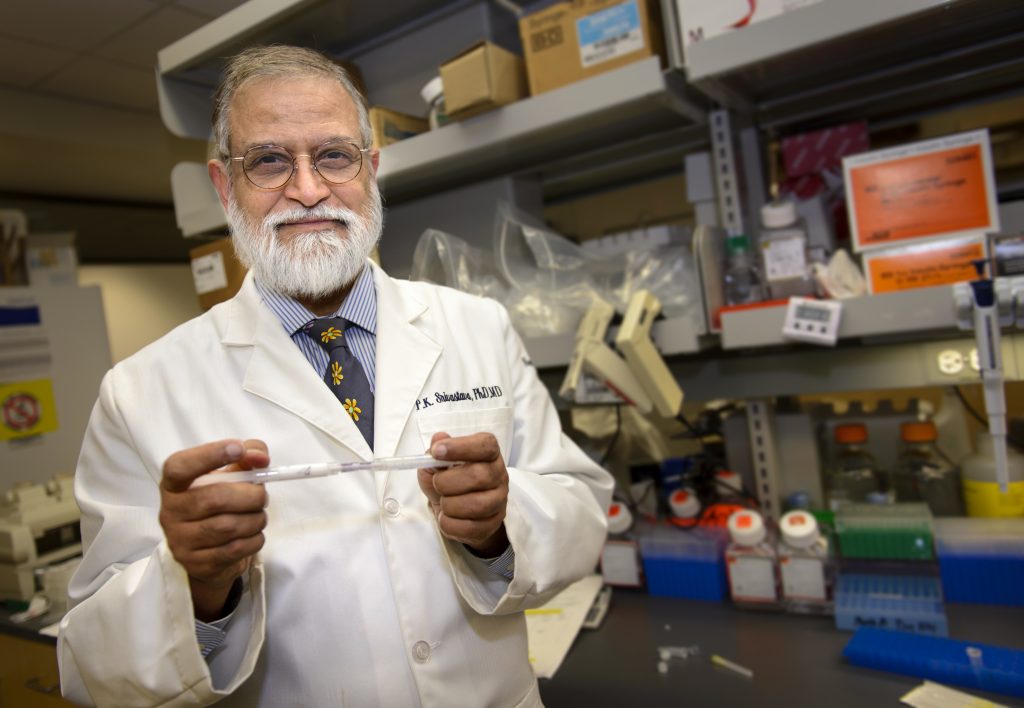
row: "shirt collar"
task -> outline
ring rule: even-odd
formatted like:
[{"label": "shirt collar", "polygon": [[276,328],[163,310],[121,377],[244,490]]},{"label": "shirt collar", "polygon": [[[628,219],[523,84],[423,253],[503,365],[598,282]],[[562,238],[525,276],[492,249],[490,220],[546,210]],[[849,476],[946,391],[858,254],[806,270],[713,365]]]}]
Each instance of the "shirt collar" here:
[{"label": "shirt collar", "polygon": [[[375,335],[377,316],[377,298],[371,267],[364,266],[342,304],[332,316],[339,316]],[[254,284],[263,301],[277,317],[289,335],[296,333],[308,322],[318,317],[294,299],[273,291],[261,284],[258,278],[254,278]]]}]

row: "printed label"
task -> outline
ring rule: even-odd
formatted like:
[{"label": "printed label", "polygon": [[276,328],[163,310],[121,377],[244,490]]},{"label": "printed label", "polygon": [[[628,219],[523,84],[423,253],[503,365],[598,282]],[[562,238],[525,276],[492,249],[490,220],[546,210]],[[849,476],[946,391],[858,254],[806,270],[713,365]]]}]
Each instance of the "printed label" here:
[{"label": "printed label", "polygon": [[201,295],[227,287],[228,283],[223,256],[219,251],[193,259],[191,265],[194,282],[197,294]]},{"label": "printed label", "polygon": [[800,599],[824,601],[826,597],[826,587],[823,563],[819,560],[808,558],[783,558],[780,562],[784,596],[790,599]]},{"label": "printed label", "polygon": [[771,559],[762,557],[730,556],[728,560],[728,572],[731,594],[734,600],[773,601],[777,599],[774,569]]},{"label": "printed label", "polygon": [[766,276],[769,281],[784,280],[806,276],[807,266],[805,248],[805,242],[802,231],[794,230],[791,235],[784,233],[763,244],[763,248]]},{"label": "printed label", "polygon": [[629,0],[623,3],[578,19],[576,23],[582,67],[587,68],[643,49],[645,45],[637,0]]},{"label": "printed label", "polygon": [[975,275],[974,261],[985,257],[985,240],[983,236],[971,239],[956,239],[897,249],[865,252],[862,259],[870,293],[876,294],[916,288],[949,284],[973,279]]}]

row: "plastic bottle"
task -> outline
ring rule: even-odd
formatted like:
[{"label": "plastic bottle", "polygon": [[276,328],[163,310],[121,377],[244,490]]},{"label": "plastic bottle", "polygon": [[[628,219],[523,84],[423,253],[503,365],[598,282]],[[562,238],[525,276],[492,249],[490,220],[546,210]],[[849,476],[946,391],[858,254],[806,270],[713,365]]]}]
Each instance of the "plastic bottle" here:
[{"label": "plastic bottle", "polygon": [[834,512],[843,502],[869,502],[871,494],[883,492],[877,461],[874,457],[864,446],[867,441],[867,427],[862,424],[843,424],[835,426],[834,435],[838,447],[835,459],[829,470],[829,478],[827,482],[829,505]]},{"label": "plastic bottle", "polygon": [[446,112],[443,83],[441,76],[436,76],[427,83],[421,90],[421,96],[424,101],[429,107],[429,114],[428,119],[431,131],[451,122]]},{"label": "plastic bottle", "polygon": [[785,514],[779,522],[780,538],[778,553],[783,599],[787,611],[804,614],[829,614],[832,610],[832,571],[828,539],[821,534],[814,516],[804,510],[795,510]]},{"label": "plastic bottle", "polygon": [[764,280],[751,250],[748,237],[744,234],[728,236],[726,243],[726,266],[724,276],[724,294],[726,305],[731,306],[759,302],[765,299]]},{"label": "plastic bottle", "polygon": [[701,513],[701,504],[695,490],[690,487],[681,487],[673,492],[669,497],[669,506],[674,516],[681,519],[695,519]]},{"label": "plastic bottle", "polygon": [[742,510],[734,513],[729,517],[727,524],[731,540],[725,554],[730,593],[733,601],[737,606],[755,609],[780,609],[777,564],[777,555],[772,545],[767,542],[767,529],[760,514],[751,510]]},{"label": "plastic bottle", "polygon": [[606,584],[615,586],[638,587],[642,585],[643,576],[638,544],[633,533],[634,517],[626,505],[618,501],[613,501],[607,510],[608,536],[601,554],[601,573]]},{"label": "plastic bottle", "polygon": [[893,484],[897,502],[923,501],[927,503],[933,516],[962,516],[964,512],[960,478],[958,469],[940,453],[936,446],[937,432],[934,424],[930,421],[902,423],[900,430],[903,447],[893,473]]},{"label": "plastic bottle", "polygon": [[986,431],[980,431],[977,437],[977,452],[967,456],[961,460],[962,482],[966,511],[969,516],[984,517],[1024,517],[1024,456],[1008,446],[1008,470],[1010,483],[1008,492],[1004,493],[1000,491],[996,476],[992,437]]},{"label": "plastic bottle", "polygon": [[759,239],[764,273],[768,290],[772,299],[780,299],[792,296],[813,296],[816,292],[807,253],[808,239],[806,226],[798,214],[795,203],[788,199],[765,204],[761,211],[762,228]]}]

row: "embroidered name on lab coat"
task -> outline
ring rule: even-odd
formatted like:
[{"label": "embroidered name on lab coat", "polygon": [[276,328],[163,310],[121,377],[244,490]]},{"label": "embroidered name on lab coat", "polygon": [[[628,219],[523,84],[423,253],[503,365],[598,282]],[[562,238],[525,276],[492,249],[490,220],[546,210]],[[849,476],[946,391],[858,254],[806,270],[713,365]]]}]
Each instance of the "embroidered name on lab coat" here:
[{"label": "embroidered name on lab coat", "polygon": [[437,392],[416,401],[416,411],[430,407],[436,404],[463,401],[475,401],[503,397],[503,392],[500,386],[489,386],[474,387],[469,391]]}]

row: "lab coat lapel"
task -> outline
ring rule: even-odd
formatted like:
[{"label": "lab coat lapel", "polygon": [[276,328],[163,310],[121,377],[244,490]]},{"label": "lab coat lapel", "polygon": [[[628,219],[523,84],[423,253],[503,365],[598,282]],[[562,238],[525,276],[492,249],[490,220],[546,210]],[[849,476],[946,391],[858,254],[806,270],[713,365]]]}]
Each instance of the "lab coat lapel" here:
[{"label": "lab coat lapel", "polygon": [[377,355],[374,434],[376,458],[395,455],[403,432],[426,382],[442,350],[442,346],[417,326],[429,310],[426,304],[402,292],[393,280],[374,265],[374,274],[378,300],[378,314],[376,347]]},{"label": "lab coat lapel", "polygon": [[249,274],[236,300],[224,341],[225,345],[248,345],[254,348],[244,375],[243,388],[250,393],[261,397],[301,418],[331,436],[361,459],[372,459],[372,452],[355,425],[288,335],[275,315],[262,302]]}]

